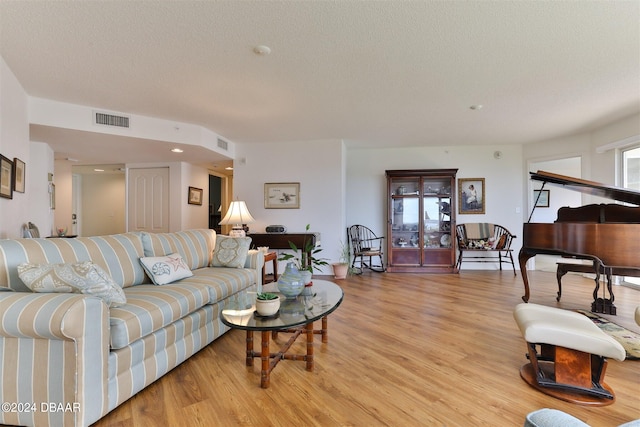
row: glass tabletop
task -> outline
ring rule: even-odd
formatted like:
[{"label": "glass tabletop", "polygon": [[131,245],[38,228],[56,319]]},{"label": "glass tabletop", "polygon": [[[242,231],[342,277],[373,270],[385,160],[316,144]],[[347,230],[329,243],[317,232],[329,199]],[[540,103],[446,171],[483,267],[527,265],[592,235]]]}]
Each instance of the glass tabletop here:
[{"label": "glass tabletop", "polygon": [[263,287],[264,292],[275,291],[281,298],[280,310],[274,316],[264,317],[258,315],[255,311],[255,294],[252,294],[252,301],[243,303],[232,299],[223,306],[221,321],[226,325],[237,329],[261,331],[286,329],[307,324],[326,316],[335,310],[343,300],[343,290],[335,283],[323,280],[313,280],[310,295],[300,295],[294,299],[286,299],[284,295],[280,294],[276,290],[275,283]]}]

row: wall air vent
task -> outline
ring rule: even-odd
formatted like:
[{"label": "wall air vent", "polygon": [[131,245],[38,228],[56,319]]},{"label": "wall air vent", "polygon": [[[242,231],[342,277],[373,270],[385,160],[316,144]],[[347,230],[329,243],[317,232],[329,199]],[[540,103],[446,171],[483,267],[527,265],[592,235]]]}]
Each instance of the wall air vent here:
[{"label": "wall air vent", "polygon": [[222,149],[227,150],[228,150],[228,142],[220,138],[218,138],[217,142],[217,146]]},{"label": "wall air vent", "polygon": [[98,112],[94,112],[94,123],[99,125],[112,126],[124,128],[130,128],[130,118],[126,116],[121,116],[105,113]]}]

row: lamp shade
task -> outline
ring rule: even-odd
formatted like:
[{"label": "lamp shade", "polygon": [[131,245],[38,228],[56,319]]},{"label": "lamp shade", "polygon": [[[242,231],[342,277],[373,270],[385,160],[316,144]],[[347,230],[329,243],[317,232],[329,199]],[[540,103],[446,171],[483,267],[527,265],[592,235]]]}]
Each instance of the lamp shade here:
[{"label": "lamp shade", "polygon": [[239,237],[240,231],[242,231],[241,235],[244,235],[244,230],[242,230],[242,224],[246,224],[254,222],[256,221],[250,214],[244,201],[232,201],[228,209],[226,214],[219,224],[222,225],[232,225],[234,237]]}]

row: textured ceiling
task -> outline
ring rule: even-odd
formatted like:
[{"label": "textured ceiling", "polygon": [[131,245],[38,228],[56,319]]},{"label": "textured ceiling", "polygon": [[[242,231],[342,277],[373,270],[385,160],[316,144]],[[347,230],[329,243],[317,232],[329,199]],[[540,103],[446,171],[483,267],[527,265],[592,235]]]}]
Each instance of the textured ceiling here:
[{"label": "textured ceiling", "polygon": [[[520,144],[584,132],[640,111],[640,1],[108,1],[4,1],[0,2],[0,53],[29,95],[121,112],[167,119],[203,126],[236,143],[343,139],[351,146],[399,146],[480,144]],[[273,53],[263,56],[253,54],[254,46],[267,44]],[[470,110],[473,104],[483,104],[482,110]]]}]

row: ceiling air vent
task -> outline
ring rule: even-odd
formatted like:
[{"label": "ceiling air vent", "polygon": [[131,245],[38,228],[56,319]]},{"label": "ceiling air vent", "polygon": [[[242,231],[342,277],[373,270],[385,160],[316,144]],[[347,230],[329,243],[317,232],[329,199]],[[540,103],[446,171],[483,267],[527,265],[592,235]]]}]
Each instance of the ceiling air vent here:
[{"label": "ceiling air vent", "polygon": [[220,138],[218,138],[217,143],[218,147],[225,150],[228,150],[228,142]]},{"label": "ceiling air vent", "polygon": [[99,112],[95,112],[94,117],[95,124],[103,125],[108,126],[112,126],[126,128],[130,128],[129,122],[130,118],[126,116],[121,116]]}]

